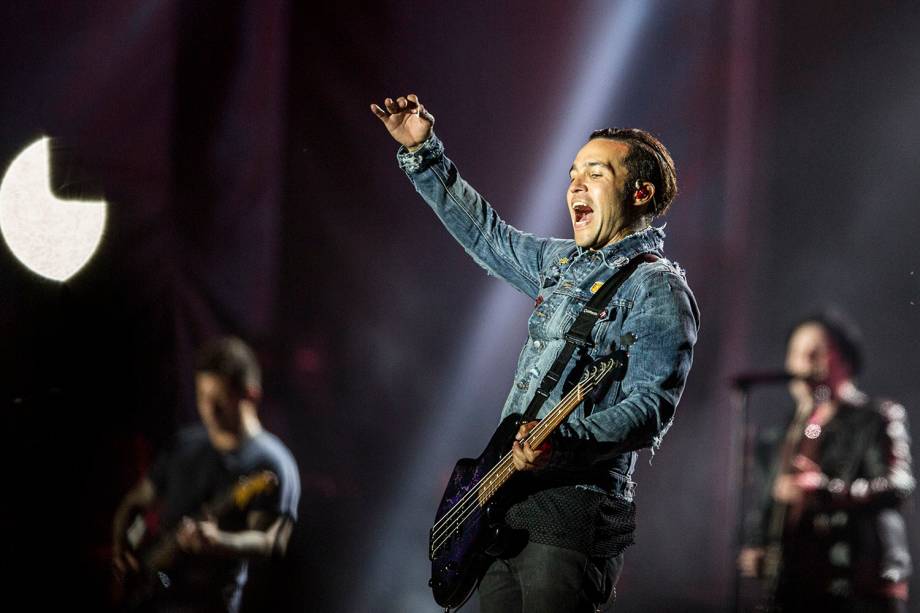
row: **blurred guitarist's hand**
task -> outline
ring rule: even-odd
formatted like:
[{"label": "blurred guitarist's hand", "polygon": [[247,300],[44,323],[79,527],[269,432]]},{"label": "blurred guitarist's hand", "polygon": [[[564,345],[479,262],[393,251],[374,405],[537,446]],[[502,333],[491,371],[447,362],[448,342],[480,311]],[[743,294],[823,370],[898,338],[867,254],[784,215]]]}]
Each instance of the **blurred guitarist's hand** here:
[{"label": "blurred guitarist's hand", "polygon": [[176,541],[181,549],[189,553],[198,554],[212,554],[221,550],[221,534],[215,521],[211,520],[198,521],[184,517],[176,533]]},{"label": "blurred guitarist's hand", "polygon": [[130,489],[120,503],[116,510],[113,518],[112,533],[112,562],[115,579],[121,583],[129,574],[140,572],[140,564],[133,552],[133,548],[128,540],[128,525],[138,514],[151,507],[156,497],[155,487],[148,478],[143,478],[140,482]]},{"label": "blurred guitarist's hand", "polygon": [[124,579],[128,574],[138,572],[140,568],[138,560],[128,549],[126,543],[115,541],[113,545],[112,555],[113,557],[112,561],[115,578],[120,581]]},{"label": "blurred guitarist's hand", "polygon": [[512,446],[512,457],[514,466],[517,471],[530,471],[542,468],[549,462],[551,451],[548,441],[546,441],[537,449],[532,449],[529,442],[525,442],[522,446],[519,441],[527,435],[540,421],[531,421],[521,426],[518,431],[515,437],[515,441]]},{"label": "blurred guitarist's hand", "polygon": [[817,464],[805,456],[799,455],[794,458],[792,466],[796,473],[779,475],[774,483],[773,498],[778,502],[790,504],[798,504],[808,495],[825,487],[827,483],[827,476],[823,474]]},{"label": "blurred guitarist's hand", "polygon": [[761,547],[745,547],[740,552],[737,563],[741,576],[748,578],[756,578],[760,576],[761,572],[762,563],[765,553],[765,549]]}]

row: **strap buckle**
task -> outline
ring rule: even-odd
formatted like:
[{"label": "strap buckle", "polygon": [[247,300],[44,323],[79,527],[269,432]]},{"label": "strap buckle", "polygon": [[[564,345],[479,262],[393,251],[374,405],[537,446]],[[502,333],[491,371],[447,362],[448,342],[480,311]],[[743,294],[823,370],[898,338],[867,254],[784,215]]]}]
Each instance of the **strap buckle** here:
[{"label": "strap buckle", "polygon": [[565,340],[574,344],[580,348],[586,348],[584,347],[592,348],[595,346],[593,342],[590,338],[583,338],[582,336],[574,334],[570,331],[565,334],[564,337]]}]

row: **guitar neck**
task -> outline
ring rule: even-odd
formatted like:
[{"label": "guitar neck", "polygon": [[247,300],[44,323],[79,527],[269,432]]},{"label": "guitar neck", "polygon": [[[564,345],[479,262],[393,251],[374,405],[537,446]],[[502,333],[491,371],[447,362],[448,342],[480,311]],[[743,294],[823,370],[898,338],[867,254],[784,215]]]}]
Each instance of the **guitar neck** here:
[{"label": "guitar neck", "polygon": [[551,410],[525,438],[524,441],[528,442],[533,449],[543,444],[550,435],[575,409],[583,400],[585,396],[591,388],[583,389],[581,382],[558,404]]},{"label": "guitar neck", "polygon": [[[277,485],[277,477],[269,471],[262,471],[243,478],[231,488],[218,497],[203,505],[201,511],[198,515],[199,519],[212,519],[216,521],[222,519],[235,509],[244,510],[256,495],[273,491]],[[152,544],[144,555],[146,567],[153,569],[158,569],[170,566],[179,550],[177,537],[180,527],[176,527],[163,535],[156,543]]]},{"label": "guitar neck", "polygon": [[[528,442],[531,448],[536,448],[543,444],[550,435],[577,407],[585,397],[618,363],[614,360],[610,360],[600,366],[596,367],[577,384],[520,442]],[[484,506],[507,481],[515,471],[513,460],[510,450],[482,480],[477,495],[479,504]]]}]

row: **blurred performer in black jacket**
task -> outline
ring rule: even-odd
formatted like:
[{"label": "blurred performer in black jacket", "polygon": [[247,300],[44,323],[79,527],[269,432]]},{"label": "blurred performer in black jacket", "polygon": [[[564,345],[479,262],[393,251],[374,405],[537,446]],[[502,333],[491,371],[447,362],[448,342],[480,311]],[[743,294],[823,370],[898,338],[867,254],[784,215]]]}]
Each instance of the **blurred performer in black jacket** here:
[{"label": "blurred performer in black jacket", "polygon": [[838,315],[823,314],[801,320],[788,336],[786,370],[797,377],[788,387],[797,407],[784,436],[778,439],[764,497],[763,512],[753,521],[738,563],[743,576],[764,578],[775,610],[788,612],[907,612],[907,581],[911,568],[904,520],[898,508],[914,489],[906,415],[903,406],[892,401],[871,399],[857,389],[853,381],[861,366],[861,353],[854,327]]}]

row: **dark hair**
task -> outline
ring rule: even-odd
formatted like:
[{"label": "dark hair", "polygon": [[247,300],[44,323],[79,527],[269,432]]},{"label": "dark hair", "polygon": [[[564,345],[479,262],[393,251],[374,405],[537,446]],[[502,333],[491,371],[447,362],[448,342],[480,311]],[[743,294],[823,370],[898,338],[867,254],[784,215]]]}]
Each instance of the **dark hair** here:
[{"label": "dark hair", "polygon": [[821,326],[829,336],[832,343],[840,355],[850,368],[851,373],[854,377],[862,371],[863,363],[862,334],[854,322],[837,309],[830,308],[804,318],[795,323],[787,335],[787,345],[793,334],[804,325],[811,324],[816,324]]},{"label": "dark hair", "polygon": [[244,341],[235,337],[219,337],[208,342],[197,352],[195,368],[197,373],[208,373],[217,375],[226,379],[234,391],[240,394],[244,394],[252,388],[261,389],[261,370],[254,352]]},{"label": "dark hair", "polygon": [[667,149],[655,136],[644,130],[633,128],[605,128],[591,133],[589,140],[600,138],[623,141],[630,145],[630,149],[624,160],[628,173],[625,184],[631,188],[637,180],[651,182],[655,188],[655,194],[649,205],[648,214],[653,218],[665,214],[678,192],[675,165]]}]

